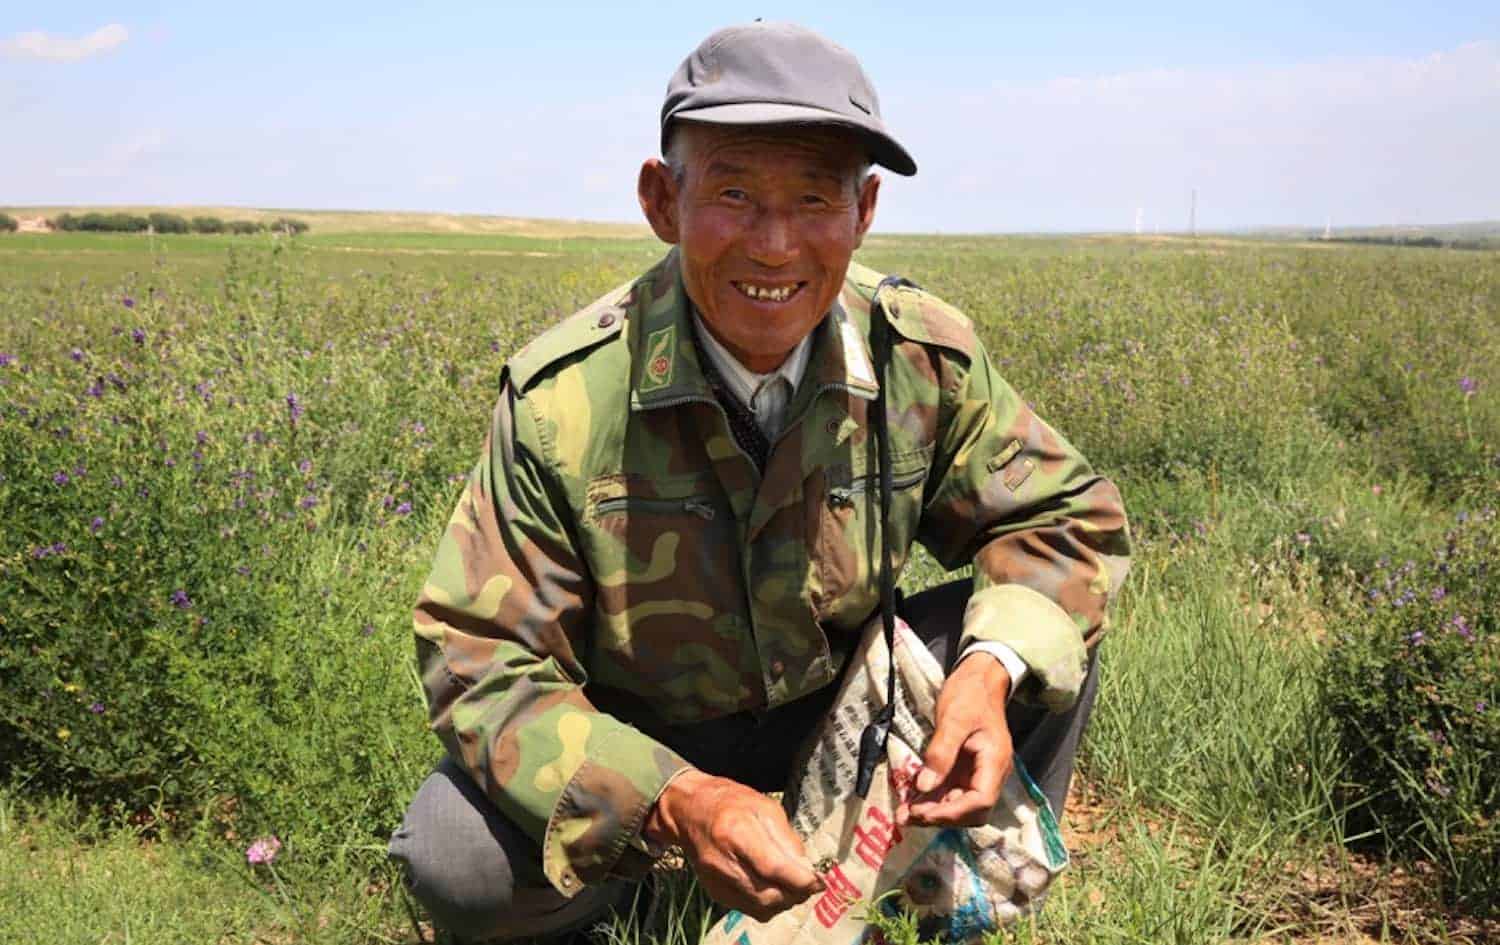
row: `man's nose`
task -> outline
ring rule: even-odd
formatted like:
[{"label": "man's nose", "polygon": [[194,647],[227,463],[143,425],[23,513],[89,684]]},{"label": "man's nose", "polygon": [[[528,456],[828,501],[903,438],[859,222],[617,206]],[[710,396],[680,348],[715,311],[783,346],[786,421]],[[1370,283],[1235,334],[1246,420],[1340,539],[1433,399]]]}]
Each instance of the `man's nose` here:
[{"label": "man's nose", "polygon": [[752,260],[766,267],[778,267],[794,261],[798,254],[798,240],[794,222],[788,214],[772,210],[766,210],[758,215],[747,243],[747,252]]}]

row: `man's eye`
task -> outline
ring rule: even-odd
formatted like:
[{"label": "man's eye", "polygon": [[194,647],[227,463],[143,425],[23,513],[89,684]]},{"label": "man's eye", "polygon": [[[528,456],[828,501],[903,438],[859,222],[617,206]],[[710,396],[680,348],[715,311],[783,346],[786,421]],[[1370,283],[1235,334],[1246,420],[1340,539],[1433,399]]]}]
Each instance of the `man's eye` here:
[{"label": "man's eye", "polygon": [[802,205],[815,208],[829,205],[828,201],[821,196],[810,194],[802,197]]},{"label": "man's eye", "polygon": [[743,190],[736,188],[727,188],[721,192],[721,196],[732,201],[744,201],[748,200],[748,194]]}]

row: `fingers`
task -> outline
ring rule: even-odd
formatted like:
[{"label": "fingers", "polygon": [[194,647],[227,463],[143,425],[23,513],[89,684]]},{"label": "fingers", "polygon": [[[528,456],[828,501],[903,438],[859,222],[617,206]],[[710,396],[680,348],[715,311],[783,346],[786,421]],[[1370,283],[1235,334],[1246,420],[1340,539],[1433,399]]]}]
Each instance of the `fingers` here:
[{"label": "fingers", "polygon": [[962,744],[960,753],[964,758],[951,764],[946,777],[924,796],[912,802],[909,808],[909,819],[920,824],[935,826],[976,826],[986,822],[1000,795],[1001,787],[1013,763],[1009,746],[993,732],[980,730],[970,735]]},{"label": "fingers", "polygon": [[924,753],[924,767],[918,774],[915,784],[917,791],[923,793],[931,792],[946,781],[971,730],[967,730],[951,724],[947,725],[939,724]]},{"label": "fingers", "polygon": [[776,807],[773,811],[758,815],[757,820],[765,836],[766,844],[759,848],[751,848],[750,866],[760,879],[794,897],[793,902],[800,902],[824,888],[822,879],[813,868],[801,840],[791,828],[780,808]]},{"label": "fingers", "polygon": [[725,786],[727,797],[712,816],[713,828],[693,849],[694,866],[701,884],[713,899],[763,922],[791,906],[801,903],[824,888],[823,880],[814,870],[801,841],[790,826],[780,806],[763,795],[742,786]]}]

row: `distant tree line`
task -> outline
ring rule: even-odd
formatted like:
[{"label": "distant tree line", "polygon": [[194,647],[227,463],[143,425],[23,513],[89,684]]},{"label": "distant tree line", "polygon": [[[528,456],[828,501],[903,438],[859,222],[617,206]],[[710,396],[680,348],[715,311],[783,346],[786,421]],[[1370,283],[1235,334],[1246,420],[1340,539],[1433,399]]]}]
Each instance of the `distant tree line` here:
[{"label": "distant tree line", "polygon": [[1500,241],[1483,238],[1456,238],[1444,240],[1432,235],[1418,236],[1397,235],[1360,235],[1329,237],[1326,242],[1349,243],[1424,248],[1443,248],[1467,250],[1483,250],[1500,248]]},{"label": "distant tree line", "polygon": [[159,212],[143,215],[116,212],[112,213],[91,212],[78,215],[65,213],[47,222],[54,229],[66,231],[135,233],[150,231],[161,234],[219,234],[223,233],[241,235],[268,232],[287,235],[297,235],[308,231],[309,225],[304,221],[287,217],[278,218],[269,223],[245,220],[226,220],[211,216],[197,216],[189,219],[177,214]]},{"label": "distant tree line", "polygon": [[13,232],[17,231],[19,224],[17,220],[9,215],[4,213],[0,213],[0,232]]}]

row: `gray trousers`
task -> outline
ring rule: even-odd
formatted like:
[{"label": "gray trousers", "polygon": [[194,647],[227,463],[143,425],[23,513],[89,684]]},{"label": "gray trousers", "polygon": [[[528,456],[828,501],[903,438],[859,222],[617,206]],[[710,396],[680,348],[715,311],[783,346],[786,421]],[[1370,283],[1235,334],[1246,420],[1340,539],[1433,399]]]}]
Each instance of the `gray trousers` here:
[{"label": "gray trousers", "polygon": [[[593,923],[630,898],[631,888],[621,881],[587,888],[570,900],[555,891],[542,875],[540,847],[505,818],[451,759],[444,759],[422,784],[389,844],[389,856],[404,867],[408,888],[441,927],[468,941],[520,938],[566,932]],[[757,718],[748,714],[652,733],[707,773],[729,777],[762,790],[780,790],[788,780],[794,753],[830,705],[837,685],[833,685]],[[1097,690],[1097,672],[1092,659],[1081,696],[1071,711],[1055,714],[1012,702],[1006,713],[1016,752],[1061,818],[1079,742],[1087,724]],[[946,669],[955,650],[971,585],[967,580],[945,584],[907,599],[901,613]]]}]

